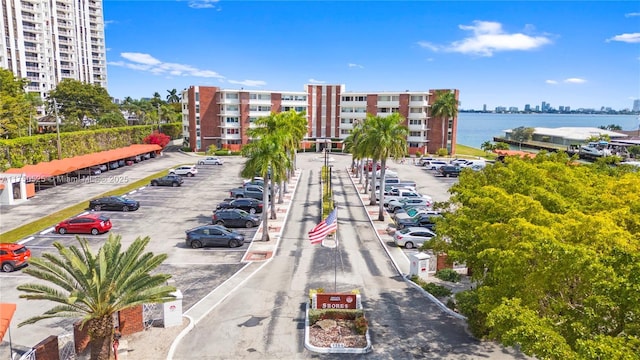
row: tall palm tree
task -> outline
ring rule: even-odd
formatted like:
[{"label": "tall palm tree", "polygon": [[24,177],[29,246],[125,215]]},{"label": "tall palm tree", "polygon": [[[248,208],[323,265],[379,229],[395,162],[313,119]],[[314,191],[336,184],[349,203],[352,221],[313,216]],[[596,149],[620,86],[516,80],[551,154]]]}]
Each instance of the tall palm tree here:
[{"label": "tall palm tree", "polygon": [[44,253],[41,258],[35,257],[30,260],[30,266],[23,272],[49,284],[38,283],[19,285],[17,289],[24,292],[20,297],[29,300],[47,300],[58,304],[41,315],[30,318],[19,324],[19,327],[46,319],[60,317],[82,318],[82,326],[89,326],[91,360],[107,360],[110,356],[113,331],[113,314],[121,310],[146,303],[166,302],[174,299],[175,287],[165,285],[171,275],[163,274],[150,274],[167,258],[167,254],[142,253],[151,238],[137,238],[126,250],[122,251],[121,236],[110,235],[102,247],[95,254],[90,251],[88,239],[77,237],[81,247],[72,246],[67,248],[58,242],[53,243],[59,254]]},{"label": "tall palm tree", "polygon": [[447,124],[449,119],[457,117],[458,111],[458,107],[459,103],[455,96],[455,92],[448,90],[439,90],[435,92],[435,101],[431,107],[431,116],[437,118],[441,118],[442,124],[442,138],[446,148],[449,152],[450,150],[447,145],[448,144],[445,124]]},{"label": "tall palm tree", "polygon": [[[253,141],[243,147],[242,152],[243,156],[248,158],[241,172],[241,177],[250,178],[258,174],[264,178],[263,199],[263,203],[268,209],[270,205],[269,197],[270,193],[269,189],[275,186],[270,184],[271,176],[275,179],[280,177],[282,173],[282,168],[289,166],[289,160],[284,151],[276,136],[268,136]],[[269,241],[268,230],[268,217],[269,211],[264,210],[262,213],[263,230],[262,235],[262,241]],[[275,219],[275,208],[272,206],[271,216]],[[272,196],[271,200],[275,199]]]},{"label": "tall palm tree", "polygon": [[[384,210],[383,205],[384,187],[386,172],[386,164],[389,157],[398,160],[406,154],[407,144],[406,138],[409,132],[407,127],[403,125],[405,119],[398,113],[393,113],[392,115],[384,117],[374,116],[368,116],[366,121],[367,125],[367,145],[372,153],[374,160],[372,175],[372,189],[375,189],[375,179],[376,165],[375,160],[381,161],[381,167],[379,195],[380,200],[378,220],[384,221]],[[372,190],[372,205],[375,205],[375,194]]]},{"label": "tall palm tree", "polygon": [[180,97],[177,93],[177,90],[175,88],[167,91],[169,93],[166,97],[167,102],[170,103],[176,103],[180,101]]}]

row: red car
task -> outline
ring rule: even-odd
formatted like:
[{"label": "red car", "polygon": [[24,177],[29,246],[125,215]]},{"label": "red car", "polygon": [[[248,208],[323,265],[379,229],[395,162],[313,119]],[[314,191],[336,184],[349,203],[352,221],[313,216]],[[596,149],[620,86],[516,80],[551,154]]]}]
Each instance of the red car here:
[{"label": "red car", "polygon": [[31,256],[31,251],[23,245],[14,243],[0,243],[0,260],[1,268],[3,272],[10,272],[16,269],[28,265],[28,260]]},{"label": "red car", "polygon": [[71,219],[65,220],[55,226],[55,231],[60,234],[71,233],[89,233],[95,235],[107,232],[112,228],[112,224],[109,218],[100,214],[89,214],[83,215]]}]

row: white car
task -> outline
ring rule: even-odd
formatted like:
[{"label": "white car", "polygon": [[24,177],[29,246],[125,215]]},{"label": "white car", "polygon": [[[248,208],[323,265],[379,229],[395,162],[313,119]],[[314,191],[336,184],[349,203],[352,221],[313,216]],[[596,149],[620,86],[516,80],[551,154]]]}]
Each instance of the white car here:
[{"label": "white car", "polygon": [[424,242],[429,240],[437,235],[430,230],[426,228],[418,227],[409,227],[395,232],[393,238],[396,245],[409,249],[421,246]]},{"label": "white car", "polygon": [[434,160],[432,161],[426,161],[423,163],[423,167],[430,170],[438,170],[440,167],[448,165],[448,163],[444,161]]},{"label": "white car", "polygon": [[187,166],[182,166],[172,169],[169,170],[169,174],[176,175],[191,177],[195,176],[198,172],[198,171],[195,165],[185,165]]},{"label": "white car", "polygon": [[432,198],[425,196],[420,198],[405,198],[400,200],[396,199],[390,200],[387,206],[387,211],[391,212],[395,212],[400,209],[404,207],[405,205],[419,207],[432,207]]},{"label": "white car", "polygon": [[207,158],[198,161],[198,165],[223,165],[224,161],[223,159],[216,157],[205,157]]}]

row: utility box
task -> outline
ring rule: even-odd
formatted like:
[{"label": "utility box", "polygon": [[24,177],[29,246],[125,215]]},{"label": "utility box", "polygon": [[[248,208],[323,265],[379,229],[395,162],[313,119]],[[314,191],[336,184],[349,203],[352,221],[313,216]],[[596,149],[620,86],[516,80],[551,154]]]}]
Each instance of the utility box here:
[{"label": "utility box", "polygon": [[163,303],[163,322],[164,328],[182,325],[183,321],[182,317],[183,313],[182,308],[182,302],[183,296],[180,290],[176,290],[176,291],[170,294],[175,296],[174,300],[169,302]]},{"label": "utility box", "polygon": [[422,252],[417,253],[409,255],[410,265],[410,271],[409,276],[417,276],[422,279],[426,279],[428,277],[429,263],[431,256]]}]

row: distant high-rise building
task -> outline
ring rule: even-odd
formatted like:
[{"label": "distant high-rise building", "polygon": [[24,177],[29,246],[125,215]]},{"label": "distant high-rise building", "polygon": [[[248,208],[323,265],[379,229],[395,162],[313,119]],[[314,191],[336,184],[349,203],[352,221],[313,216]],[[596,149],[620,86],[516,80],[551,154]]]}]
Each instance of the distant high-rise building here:
[{"label": "distant high-rise building", "polygon": [[635,99],[633,103],[633,111],[636,112],[640,112],[640,99]]},{"label": "distant high-rise building", "polygon": [[107,87],[107,73],[103,7],[101,0],[2,0],[0,4],[0,67],[11,70],[15,76],[29,80],[26,91],[38,93],[42,98],[63,79],[68,78]]},{"label": "distant high-rise building", "polygon": [[487,105],[485,104],[483,104],[483,112],[486,112],[487,110]]},{"label": "distant high-rise building", "polygon": [[525,112],[530,112],[531,110],[531,108],[530,104],[525,104],[524,109]]}]

